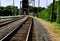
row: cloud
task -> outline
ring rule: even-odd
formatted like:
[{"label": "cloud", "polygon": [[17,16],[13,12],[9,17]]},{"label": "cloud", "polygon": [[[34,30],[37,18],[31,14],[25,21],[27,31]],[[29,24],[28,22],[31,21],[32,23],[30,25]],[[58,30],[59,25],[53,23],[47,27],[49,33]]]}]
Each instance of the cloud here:
[{"label": "cloud", "polygon": [[[53,0],[40,0],[40,5],[41,7],[45,7],[50,4]],[[12,1],[14,0],[0,0],[2,1],[1,5],[2,3],[2,6],[12,5],[14,3]],[[20,1],[23,1],[21,0],[15,0],[15,6],[21,7],[20,6]],[[35,6],[38,7],[38,0],[35,0]],[[47,5],[46,3],[47,1]],[[33,4],[33,3],[32,2],[32,4]]]}]

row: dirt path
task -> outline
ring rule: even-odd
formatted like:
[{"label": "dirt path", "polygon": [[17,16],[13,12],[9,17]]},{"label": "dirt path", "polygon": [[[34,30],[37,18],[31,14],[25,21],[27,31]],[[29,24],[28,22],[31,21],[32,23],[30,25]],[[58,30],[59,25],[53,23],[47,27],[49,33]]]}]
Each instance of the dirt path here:
[{"label": "dirt path", "polygon": [[39,23],[42,23],[45,29],[50,33],[50,38],[51,36],[52,41],[60,41],[60,36],[53,32],[54,27],[55,26],[43,20],[37,18],[35,18],[41,22]]}]

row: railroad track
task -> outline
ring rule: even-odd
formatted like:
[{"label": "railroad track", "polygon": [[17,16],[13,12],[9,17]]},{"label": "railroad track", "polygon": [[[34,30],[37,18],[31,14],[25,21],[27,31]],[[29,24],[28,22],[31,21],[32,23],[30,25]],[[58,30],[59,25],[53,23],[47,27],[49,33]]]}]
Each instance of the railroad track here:
[{"label": "railroad track", "polygon": [[[49,33],[45,30],[41,23],[39,22],[35,19],[31,17],[26,16],[25,18],[24,16],[24,18],[11,23],[1,27],[0,30],[0,41],[51,41],[50,36],[49,38]],[[33,23],[33,21],[34,21],[34,22]]]},{"label": "railroad track", "polygon": [[31,34],[32,27],[33,21],[32,23],[33,19],[31,17],[27,17],[29,18],[26,18],[24,22],[21,24],[19,25],[21,26],[19,26],[12,31],[11,33],[11,30],[9,35],[8,33],[5,37],[1,38],[0,37],[1,40],[0,41],[29,41],[29,38]]},{"label": "railroad track", "polygon": [[4,40],[7,36],[8,36],[21,25],[27,20],[28,16],[24,18],[11,23],[1,27],[0,30],[0,41]]},{"label": "railroad track", "polygon": [[26,16],[19,16],[21,17],[17,17],[10,19],[3,21],[0,22],[0,27],[1,27],[8,24],[18,20],[24,18]]},{"label": "railroad track", "polygon": [[32,24],[32,20],[33,19],[29,18],[28,19],[22,26],[12,37],[9,41],[28,41],[29,36]]}]

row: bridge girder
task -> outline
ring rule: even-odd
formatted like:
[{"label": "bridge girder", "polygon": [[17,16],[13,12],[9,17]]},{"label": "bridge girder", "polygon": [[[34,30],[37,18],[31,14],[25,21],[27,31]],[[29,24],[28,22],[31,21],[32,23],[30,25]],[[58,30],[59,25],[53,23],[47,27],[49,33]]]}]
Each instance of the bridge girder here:
[{"label": "bridge girder", "polygon": [[28,0],[22,0],[22,10],[23,10],[22,14],[24,14],[28,15],[28,7],[29,5]]}]

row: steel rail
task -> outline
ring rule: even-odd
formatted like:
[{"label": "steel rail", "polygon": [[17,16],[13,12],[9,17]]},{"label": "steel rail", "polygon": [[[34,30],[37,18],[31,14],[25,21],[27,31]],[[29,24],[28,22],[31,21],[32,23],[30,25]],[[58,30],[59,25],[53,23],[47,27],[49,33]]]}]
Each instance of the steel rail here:
[{"label": "steel rail", "polygon": [[0,27],[8,24],[18,20],[21,19],[25,18],[23,17],[17,17],[19,18],[15,18],[8,20],[0,22]]},{"label": "steel rail", "polygon": [[28,41],[29,35],[31,30],[32,24],[32,22],[31,22],[28,32],[26,39],[26,41]]},{"label": "steel rail", "polygon": [[26,21],[27,17],[25,17],[25,18],[20,20],[20,24],[17,26],[16,27],[16,28],[9,33],[1,39],[0,40],[1,41],[5,41],[3,40],[7,37],[14,31],[21,25],[25,22],[23,21]]}]

